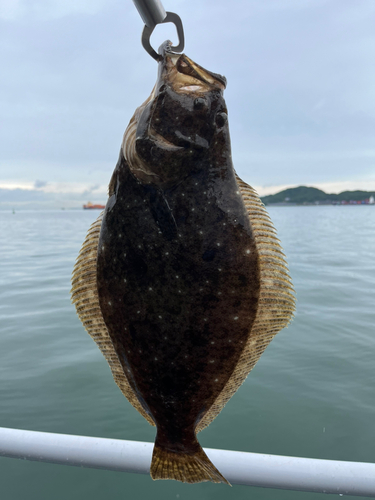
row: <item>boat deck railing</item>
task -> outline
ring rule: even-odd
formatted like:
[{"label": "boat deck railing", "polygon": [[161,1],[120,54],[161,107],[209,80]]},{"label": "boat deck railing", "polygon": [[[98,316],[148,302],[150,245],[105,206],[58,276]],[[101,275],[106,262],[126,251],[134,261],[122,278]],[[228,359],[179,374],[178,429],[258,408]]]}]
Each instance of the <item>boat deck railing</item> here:
[{"label": "boat deck railing", "polygon": [[[347,495],[375,497],[375,464],[367,463],[301,458],[205,448],[207,455],[232,485],[240,485],[335,494],[340,496]],[[67,465],[136,473],[149,474],[153,443],[69,435],[5,428],[0,428],[0,456]]]}]

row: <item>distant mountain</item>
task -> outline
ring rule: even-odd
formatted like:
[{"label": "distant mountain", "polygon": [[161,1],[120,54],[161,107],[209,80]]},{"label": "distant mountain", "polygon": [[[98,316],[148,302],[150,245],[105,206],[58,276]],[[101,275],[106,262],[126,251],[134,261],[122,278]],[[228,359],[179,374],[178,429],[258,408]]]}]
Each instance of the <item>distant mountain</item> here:
[{"label": "distant mountain", "polygon": [[337,194],[328,194],[321,190],[313,187],[299,186],[300,187],[286,189],[276,194],[265,196],[261,198],[265,205],[276,204],[282,204],[284,205],[293,204],[364,204],[373,202],[375,197],[375,192],[359,191],[347,191]]}]

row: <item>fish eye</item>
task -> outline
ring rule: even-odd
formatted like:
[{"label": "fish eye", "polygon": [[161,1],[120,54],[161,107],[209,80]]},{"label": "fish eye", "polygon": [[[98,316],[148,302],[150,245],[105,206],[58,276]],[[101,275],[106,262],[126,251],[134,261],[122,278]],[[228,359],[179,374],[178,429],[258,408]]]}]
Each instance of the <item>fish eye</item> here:
[{"label": "fish eye", "polygon": [[201,109],[202,109],[205,107],[207,107],[207,101],[206,99],[202,97],[199,97],[194,100],[194,108],[198,110]]},{"label": "fish eye", "polygon": [[223,127],[226,123],[228,119],[228,117],[226,113],[225,112],[221,112],[216,115],[216,123],[219,128]]}]

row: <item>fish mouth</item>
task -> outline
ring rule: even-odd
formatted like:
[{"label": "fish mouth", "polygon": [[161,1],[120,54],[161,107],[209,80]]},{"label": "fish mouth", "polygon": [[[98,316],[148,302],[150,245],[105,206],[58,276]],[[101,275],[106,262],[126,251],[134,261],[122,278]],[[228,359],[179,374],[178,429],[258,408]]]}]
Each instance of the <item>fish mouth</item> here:
[{"label": "fish mouth", "polygon": [[193,61],[184,54],[178,54],[171,51],[168,45],[159,49],[162,53],[163,57],[160,63],[161,65],[161,84],[168,82],[176,93],[205,93],[216,89],[222,91],[226,88],[226,79],[224,76],[208,71]]}]

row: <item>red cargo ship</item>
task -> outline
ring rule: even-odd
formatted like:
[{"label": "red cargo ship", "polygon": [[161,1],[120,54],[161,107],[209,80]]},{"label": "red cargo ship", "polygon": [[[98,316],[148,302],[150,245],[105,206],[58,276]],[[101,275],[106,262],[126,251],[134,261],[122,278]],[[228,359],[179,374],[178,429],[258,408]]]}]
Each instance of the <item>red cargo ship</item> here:
[{"label": "red cargo ship", "polygon": [[83,205],[83,208],[86,209],[104,209],[105,207],[105,205],[95,204],[89,202],[85,205]]}]

